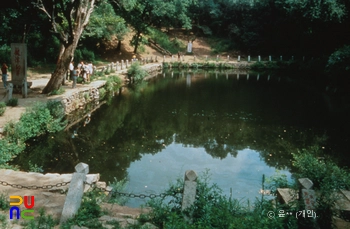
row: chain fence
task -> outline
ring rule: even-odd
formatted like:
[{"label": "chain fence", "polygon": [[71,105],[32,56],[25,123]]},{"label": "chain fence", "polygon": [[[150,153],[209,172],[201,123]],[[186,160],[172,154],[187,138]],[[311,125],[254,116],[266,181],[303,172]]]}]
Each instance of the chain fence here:
[{"label": "chain fence", "polygon": [[[122,192],[112,189],[110,190],[106,188],[100,187],[99,187],[95,184],[90,184],[86,182],[84,182],[84,184],[89,186],[93,189],[91,190],[96,190],[100,192],[104,192],[113,197],[117,195],[121,197],[134,198],[138,198],[143,199],[147,198],[151,199],[158,198],[164,198],[167,196],[172,196],[183,192],[183,190],[180,190],[176,192],[167,193],[153,194],[138,194]],[[17,184],[12,184],[5,181],[0,181],[0,185],[4,186],[8,186],[13,188],[22,189],[34,190],[43,189],[48,189],[65,186],[71,183],[70,182],[61,182],[56,184],[39,186],[33,185],[30,186]]]},{"label": "chain fence", "polygon": [[65,186],[69,184],[70,184],[70,180],[69,182],[62,182],[52,185],[45,185],[41,186],[31,185],[31,186],[16,184],[12,184],[5,181],[0,181],[0,185],[5,186],[9,186],[13,188],[22,189],[36,190],[41,189],[50,189],[56,187],[60,187]]}]

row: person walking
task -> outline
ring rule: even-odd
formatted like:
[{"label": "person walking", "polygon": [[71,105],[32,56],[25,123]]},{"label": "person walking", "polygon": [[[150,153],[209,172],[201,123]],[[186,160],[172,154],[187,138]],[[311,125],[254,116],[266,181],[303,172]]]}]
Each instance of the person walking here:
[{"label": "person walking", "polygon": [[7,73],[8,67],[4,62],[1,68],[2,74],[2,79],[4,87],[5,89],[7,86]]},{"label": "person walking", "polygon": [[73,81],[72,88],[76,88],[77,80],[79,73],[79,67],[76,67],[73,71],[72,75],[73,73],[72,79]]},{"label": "person walking", "polygon": [[74,64],[74,63],[72,60],[69,65],[69,70],[70,74],[69,75],[69,79],[68,77],[68,73],[67,76],[67,80],[72,80],[73,78]]}]

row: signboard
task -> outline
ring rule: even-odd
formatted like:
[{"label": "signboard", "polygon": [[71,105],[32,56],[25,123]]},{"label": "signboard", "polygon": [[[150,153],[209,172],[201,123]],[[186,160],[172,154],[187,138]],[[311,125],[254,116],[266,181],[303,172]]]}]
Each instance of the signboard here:
[{"label": "signboard", "polygon": [[15,88],[16,87],[22,87],[23,82],[24,78],[26,82],[27,70],[27,47],[25,43],[12,43],[11,46],[11,81]]}]

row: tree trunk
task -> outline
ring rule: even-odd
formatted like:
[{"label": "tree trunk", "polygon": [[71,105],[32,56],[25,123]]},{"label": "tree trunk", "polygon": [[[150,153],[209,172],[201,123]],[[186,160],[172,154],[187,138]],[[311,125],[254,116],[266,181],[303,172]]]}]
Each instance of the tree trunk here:
[{"label": "tree trunk", "polygon": [[67,7],[62,14],[68,21],[68,27],[65,31],[61,31],[57,30],[59,23],[55,21],[55,17],[53,17],[54,13],[49,13],[42,2],[42,0],[38,0],[39,3],[38,8],[44,11],[48,16],[52,22],[53,28],[59,38],[61,43],[61,47],[56,66],[56,68],[52,74],[50,79],[48,83],[43,90],[42,94],[46,94],[59,89],[61,85],[67,71],[70,63],[73,59],[75,51],[82,33],[89,21],[89,19],[94,7],[95,0],[86,0],[72,1],[70,7]]},{"label": "tree trunk", "polygon": [[58,90],[62,84],[63,78],[64,78],[67,71],[70,63],[73,59],[74,52],[76,48],[76,45],[72,44],[71,44],[67,47],[63,47],[65,46],[61,45],[61,49],[58,60],[56,66],[56,68],[52,74],[50,79],[48,83],[43,90],[42,93],[45,94],[52,92],[54,90]]},{"label": "tree trunk", "polygon": [[141,33],[139,30],[136,35],[135,41],[135,45],[134,52],[136,55],[137,51],[139,44],[139,38]]},{"label": "tree trunk", "polygon": [[120,52],[118,51],[121,51],[121,40],[118,40],[118,44],[116,50],[116,51]]}]

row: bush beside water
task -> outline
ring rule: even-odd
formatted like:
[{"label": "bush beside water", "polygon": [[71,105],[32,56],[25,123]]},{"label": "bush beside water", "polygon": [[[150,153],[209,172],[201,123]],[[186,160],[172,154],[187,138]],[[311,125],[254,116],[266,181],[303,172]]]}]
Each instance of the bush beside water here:
[{"label": "bush beside water", "polygon": [[31,138],[45,133],[49,133],[56,132],[61,130],[65,127],[66,123],[63,119],[64,119],[64,111],[62,106],[60,102],[56,101],[50,101],[46,103],[37,103],[34,107],[30,108],[23,114],[18,122],[11,122],[7,124],[4,128],[4,138],[0,139],[0,166],[6,166],[6,163],[12,159],[16,155],[23,151],[25,147],[25,141]]}]

